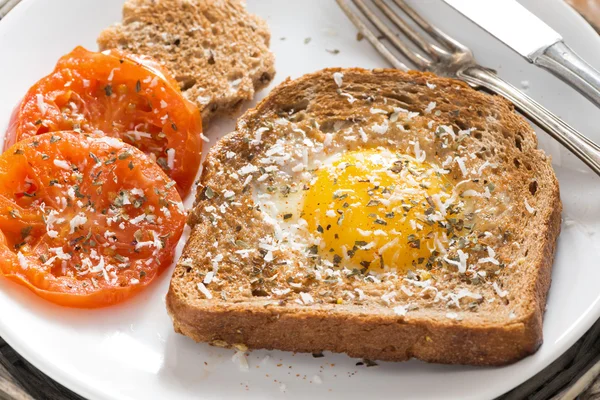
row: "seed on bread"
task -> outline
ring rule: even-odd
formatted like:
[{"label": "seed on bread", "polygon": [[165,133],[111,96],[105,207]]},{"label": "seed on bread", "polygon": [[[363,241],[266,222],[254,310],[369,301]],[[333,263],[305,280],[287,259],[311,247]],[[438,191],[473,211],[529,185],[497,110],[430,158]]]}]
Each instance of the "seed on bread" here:
[{"label": "seed on bread", "polygon": [[[560,220],[561,207],[557,182],[548,159],[538,148],[534,131],[506,100],[475,91],[461,82],[420,73],[389,70],[327,69],[280,85],[254,109],[239,119],[236,131],[220,140],[208,154],[191,220],[193,230],[182,257],[194,260],[194,267],[176,266],[166,302],[176,330],[200,341],[243,342],[250,348],[272,348],[305,352],[336,351],[367,359],[404,360],[413,357],[432,362],[495,365],[512,362],[534,352],[541,342],[541,323]],[[372,173],[350,182],[357,185],[350,192],[343,177],[374,159],[380,160]],[[209,286],[214,298],[207,300],[197,288],[198,274],[214,273]],[[353,244],[340,252],[337,243],[350,236]],[[364,186],[366,196],[359,202],[355,191]],[[320,173],[331,170],[321,187]],[[362,209],[365,220],[357,223],[356,216]],[[314,200],[314,210],[306,206]]]},{"label": "seed on bread", "polygon": [[103,31],[98,38],[98,44],[101,50],[119,48],[138,54],[148,55],[162,63],[174,76],[186,97],[197,104],[202,113],[203,121],[206,126],[214,116],[235,114],[243,103],[253,98],[255,92],[267,86],[275,75],[273,54],[269,51],[270,33],[266,24],[262,19],[247,12],[244,2],[236,0],[127,0],[123,8],[123,21]]}]

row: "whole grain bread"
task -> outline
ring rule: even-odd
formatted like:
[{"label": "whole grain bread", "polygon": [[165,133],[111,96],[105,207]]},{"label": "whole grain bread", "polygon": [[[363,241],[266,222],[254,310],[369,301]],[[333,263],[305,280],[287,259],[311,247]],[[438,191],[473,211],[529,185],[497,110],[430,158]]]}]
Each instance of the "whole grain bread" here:
[{"label": "whole grain bread", "polygon": [[[281,83],[269,96],[239,119],[236,131],[223,138],[210,150],[203,169],[196,204],[189,220],[193,231],[174,272],[167,297],[167,308],[177,331],[197,341],[225,347],[278,349],[299,352],[341,351],[353,357],[397,361],[415,358],[429,362],[480,365],[499,365],[511,363],[535,352],[542,343],[542,323],[560,221],[561,207],[558,184],[548,157],[537,146],[537,137],[529,125],[505,99],[473,90],[462,82],[425,73],[392,70],[328,69]],[[279,154],[291,154],[291,165],[320,151],[343,151],[356,148],[380,146],[406,153],[425,152],[427,161],[442,166],[460,192],[459,199],[472,210],[449,243],[446,256],[440,253],[428,267],[418,267],[403,274],[348,270],[342,264],[330,269],[311,249],[277,240],[279,222],[266,217],[259,198],[274,196],[285,187],[285,195],[292,196],[298,178],[281,163],[274,173],[266,171],[278,146],[291,145]]]},{"label": "whole grain bread", "polygon": [[100,50],[119,48],[138,54],[148,55],[162,63],[173,74],[185,96],[200,108],[205,126],[215,116],[232,114],[239,110],[242,102],[252,99],[255,92],[267,86],[275,75],[274,57],[269,50],[270,33],[267,24],[260,18],[247,12],[244,2],[240,0],[126,0],[123,9],[123,21],[103,31],[97,39]]}]

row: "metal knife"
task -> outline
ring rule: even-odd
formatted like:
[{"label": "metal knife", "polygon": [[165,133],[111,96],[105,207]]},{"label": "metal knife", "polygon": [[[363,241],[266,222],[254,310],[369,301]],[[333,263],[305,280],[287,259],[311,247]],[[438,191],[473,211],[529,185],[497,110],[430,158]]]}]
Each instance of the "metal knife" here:
[{"label": "metal knife", "polygon": [[529,11],[515,0],[443,0],[448,4],[477,24],[525,58],[536,65],[546,69],[576,89],[600,108],[600,73],[580,57],[564,43],[562,36]]}]

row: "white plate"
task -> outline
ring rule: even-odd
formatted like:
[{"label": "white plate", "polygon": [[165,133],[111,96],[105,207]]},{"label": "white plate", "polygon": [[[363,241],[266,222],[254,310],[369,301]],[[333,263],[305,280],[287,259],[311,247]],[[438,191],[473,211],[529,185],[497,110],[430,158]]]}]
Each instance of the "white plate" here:
[{"label": "white plate", "polygon": [[[355,365],[358,360],[341,355],[326,354],[324,358],[274,351],[255,351],[248,356],[250,371],[243,372],[231,361],[232,351],[197,344],[173,331],[163,303],[169,279],[168,271],[154,285],[134,300],[119,306],[93,311],[65,309],[43,302],[19,286],[0,279],[0,335],[21,354],[48,375],[86,397],[97,399],[168,398],[192,399],[235,398],[362,398],[373,395],[412,398],[492,398],[518,385],[545,367],[575,342],[600,315],[599,267],[600,243],[594,236],[600,231],[599,180],[576,159],[541,132],[539,145],[552,155],[561,186],[565,221],[559,242],[544,327],[544,344],[536,354],[516,364],[501,368],[480,368],[431,365],[415,361],[404,363],[382,363],[373,369]],[[31,84],[51,70],[58,58],[80,44],[95,50],[95,37],[105,27],[119,20],[122,0],[26,0],[0,22],[0,128],[5,127],[12,109]],[[328,66],[380,67],[386,65],[365,41],[357,42],[355,30],[333,1],[249,0],[249,9],[267,19],[272,29],[272,48],[277,58],[277,84],[288,76],[295,77]],[[548,74],[530,65],[439,1],[412,1],[429,18],[472,48],[481,64],[498,69],[501,75],[517,85],[528,86],[530,94],[593,139],[600,143],[600,112],[575,92]],[[524,4],[562,34],[573,47],[593,65],[600,68],[600,37],[560,0],[522,0]],[[208,135],[212,140],[232,129],[233,120],[213,125]],[[330,54],[326,50],[340,49],[339,55]],[[303,44],[306,37],[312,38],[309,44]]]}]

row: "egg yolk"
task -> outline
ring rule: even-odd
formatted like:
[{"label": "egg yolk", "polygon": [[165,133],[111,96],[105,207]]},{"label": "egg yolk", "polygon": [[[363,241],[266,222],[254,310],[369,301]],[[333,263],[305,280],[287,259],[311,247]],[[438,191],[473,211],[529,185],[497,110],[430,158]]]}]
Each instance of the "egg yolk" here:
[{"label": "egg yolk", "polygon": [[453,185],[443,174],[443,170],[409,156],[395,154],[387,150],[369,149],[346,152],[330,164],[319,169],[306,193],[303,208],[303,218],[307,221],[309,230],[318,243],[311,248],[313,252],[339,266],[350,268],[381,270],[395,269],[399,271],[428,266],[432,259],[437,245],[444,242],[445,222],[455,211],[450,204]]}]

